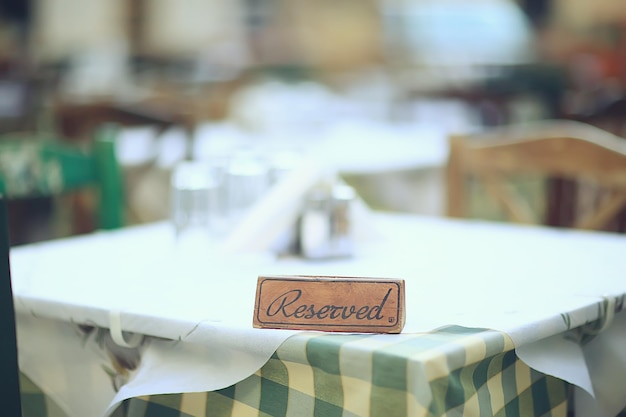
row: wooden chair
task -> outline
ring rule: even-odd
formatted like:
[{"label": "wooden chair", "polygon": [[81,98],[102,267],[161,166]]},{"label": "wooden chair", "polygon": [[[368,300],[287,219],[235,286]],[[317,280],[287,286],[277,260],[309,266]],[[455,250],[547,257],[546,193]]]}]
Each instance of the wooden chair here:
[{"label": "wooden chair", "polygon": [[568,223],[559,226],[581,229],[603,230],[615,215],[626,206],[626,141],[620,137],[587,124],[573,121],[559,121],[555,120],[517,126],[507,126],[468,135],[455,135],[450,137],[450,151],[446,175],[447,215],[454,217],[470,217],[468,194],[471,182],[481,184],[485,197],[496,202],[502,211],[506,220],[518,223],[533,224],[548,224],[545,214],[546,202],[552,195],[544,196],[543,202],[533,209],[528,198],[532,193],[545,193],[546,187],[536,187],[534,191],[519,192],[519,178],[564,178],[573,179],[580,183],[590,183],[607,190],[603,199],[585,207],[580,198],[572,209],[574,214]]},{"label": "wooden chair", "polygon": [[[546,185],[551,196],[548,202],[547,213],[547,224],[558,226],[562,224],[568,224],[568,219],[571,219],[573,215],[571,202],[578,200],[580,195],[585,195],[588,200],[594,193],[596,201],[603,198],[603,190],[594,190],[589,185],[580,187],[574,180],[561,178],[551,178]],[[626,98],[619,97],[611,99],[605,98],[589,108],[584,113],[564,115],[564,118],[592,125],[626,139]],[[626,208],[623,208],[615,217],[605,229],[626,234]]]},{"label": "wooden chair", "polygon": [[93,141],[82,146],[76,146],[55,138],[28,137],[23,135],[8,135],[0,136],[0,193],[4,194],[8,200],[21,200],[40,197],[54,197],[85,190],[91,193],[85,200],[91,203],[78,208],[84,212],[78,215],[74,212],[71,221],[90,215],[86,207],[93,208],[96,214],[88,221],[96,229],[112,229],[120,227],[124,224],[124,196],[122,172],[115,155],[115,137],[118,130],[114,125],[103,125],[95,131]]}]

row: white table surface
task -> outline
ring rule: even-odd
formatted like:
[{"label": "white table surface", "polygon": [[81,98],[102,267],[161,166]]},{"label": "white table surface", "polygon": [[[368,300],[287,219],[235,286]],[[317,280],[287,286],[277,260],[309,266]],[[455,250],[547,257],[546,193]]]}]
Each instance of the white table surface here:
[{"label": "white table surface", "polygon": [[[515,333],[515,328],[544,313],[565,313],[569,307],[592,305],[606,295],[626,294],[626,237],[606,233],[580,232],[392,214],[376,214],[373,219],[380,239],[357,245],[355,257],[322,262],[308,261],[297,258],[276,260],[268,254],[222,254],[217,244],[210,245],[195,259],[191,253],[177,258],[172,232],[168,223],[157,223],[79,237],[13,248],[11,258],[16,308],[61,320],[89,320],[101,325],[107,325],[109,310],[118,310],[159,323],[153,334],[129,321],[127,330],[174,338],[186,333],[185,322],[191,327],[203,320],[230,326],[251,327],[256,278],[264,274],[319,274],[402,278],[407,281],[407,322],[405,331],[420,331],[444,324],[464,324],[481,325],[480,320],[489,320],[491,325],[501,315],[503,330]],[[164,321],[175,320],[179,329],[161,326]],[[185,260],[185,265],[176,265],[177,260]]]},{"label": "white table surface", "polygon": [[358,243],[354,258],[317,262],[294,258],[277,260],[268,254],[226,254],[215,241],[198,251],[177,252],[169,224],[160,223],[15,248],[10,252],[16,311],[65,321],[90,322],[108,328],[111,312],[120,312],[123,330],[241,351],[256,357],[261,364],[291,332],[253,329],[252,320],[257,276],[268,274],[310,274],[402,278],[406,280],[407,321],[403,332],[420,332],[451,324],[491,328],[507,332],[519,348],[567,331],[563,315],[568,314],[573,328],[598,318],[598,305],[606,296],[617,297],[626,294],[626,237],[605,233],[581,232],[393,214],[375,213],[371,219],[380,237],[374,241]]}]

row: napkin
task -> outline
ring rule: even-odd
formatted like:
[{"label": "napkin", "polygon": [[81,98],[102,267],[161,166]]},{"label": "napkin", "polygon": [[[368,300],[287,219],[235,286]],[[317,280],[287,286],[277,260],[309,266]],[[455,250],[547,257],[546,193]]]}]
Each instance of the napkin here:
[{"label": "napkin", "polygon": [[116,393],[115,388],[124,382],[117,373],[111,371],[114,367],[106,352],[101,346],[96,336],[80,332],[75,324],[23,314],[16,314],[20,370],[44,392],[68,417],[100,417],[104,415]]},{"label": "napkin", "polygon": [[225,388],[241,381],[248,377],[263,366],[283,341],[291,335],[299,331],[288,331],[272,330],[264,332],[264,337],[250,337],[250,330],[232,329],[219,335],[220,344],[212,343],[205,337],[207,332],[198,332],[199,337],[189,337],[182,341],[175,341],[152,339],[142,354],[142,362],[136,373],[128,383],[122,386],[110,403],[104,415],[109,416],[123,400],[144,395],[166,394],[174,392],[197,392],[212,391]]},{"label": "napkin", "polygon": [[[295,228],[307,193],[314,186],[322,181],[341,182],[331,166],[324,164],[317,156],[311,156],[295,169],[272,187],[267,194],[248,211],[226,238],[224,244],[224,250],[234,252],[260,252],[276,250],[278,245],[285,240],[285,236],[289,236]],[[380,234],[373,228],[370,210],[362,199],[357,195],[352,205],[352,217],[353,237],[356,242],[374,239]]]},{"label": "napkin", "polygon": [[531,367],[541,372],[558,377],[572,383],[575,389],[574,404],[576,415],[586,416],[611,417],[618,415],[626,406],[626,386],[623,382],[623,377],[626,370],[626,351],[623,347],[626,342],[626,311],[616,314],[610,325],[589,342],[581,346],[566,339],[560,334],[517,348],[516,352],[520,358]]}]

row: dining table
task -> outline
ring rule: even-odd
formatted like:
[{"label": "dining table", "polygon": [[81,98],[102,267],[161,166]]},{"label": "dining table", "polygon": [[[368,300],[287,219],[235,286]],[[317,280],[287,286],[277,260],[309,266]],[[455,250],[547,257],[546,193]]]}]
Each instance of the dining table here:
[{"label": "dining table", "polygon": [[[626,405],[626,388],[623,383],[626,356],[619,344],[626,334],[626,317],[622,311],[626,292],[626,237],[616,234],[376,211],[367,213],[368,233],[356,238],[352,256],[315,260],[258,250],[231,250],[219,236],[181,244],[168,220],[15,247],[10,252],[21,371],[69,416],[457,416],[566,416],[573,410],[591,410],[598,416],[616,416]],[[258,276],[295,275],[404,279],[407,320],[400,334],[352,333],[253,328],[254,303]]]}]

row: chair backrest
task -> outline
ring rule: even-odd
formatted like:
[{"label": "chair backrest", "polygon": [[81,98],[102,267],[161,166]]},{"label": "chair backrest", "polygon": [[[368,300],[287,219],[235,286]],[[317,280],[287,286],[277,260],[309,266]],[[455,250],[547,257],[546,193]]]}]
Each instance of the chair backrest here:
[{"label": "chair backrest", "polygon": [[18,417],[22,415],[21,408],[16,330],[9,258],[9,239],[6,200],[0,194],[0,354],[2,358],[0,362],[0,388],[3,398],[2,405],[3,415]]},{"label": "chair backrest", "polygon": [[124,194],[122,173],[116,157],[115,140],[118,130],[115,125],[103,125],[95,130],[93,140],[87,144],[81,145],[71,144],[57,138],[28,137],[23,135],[0,135],[0,190],[9,200],[39,197],[51,197],[78,190],[90,188],[95,190],[96,201],[95,208],[97,212],[94,223],[96,228],[113,229],[124,225]]},{"label": "chair backrest", "polygon": [[508,220],[518,223],[547,224],[545,214],[534,212],[524,195],[516,190],[512,179],[531,176],[546,178],[569,178],[607,190],[600,198],[582,208],[576,207],[576,215],[572,222],[565,226],[573,228],[603,230],[607,224],[626,204],[626,141],[620,137],[590,125],[578,122],[552,120],[517,126],[506,126],[479,133],[464,135],[454,135],[450,137],[450,152],[446,175],[447,215],[454,217],[468,217],[468,179],[481,184],[485,194],[499,205]]},{"label": "chair backrest", "polygon": [[[564,114],[564,118],[589,124],[612,133],[626,139],[626,97],[607,96],[607,92],[596,97],[596,102],[589,102],[582,113]],[[552,194],[559,197],[550,200],[546,209],[549,223],[555,225],[562,224],[572,217],[572,211],[565,202],[577,200],[577,195],[585,192],[575,181],[561,178],[553,178],[547,184]],[[626,233],[626,207],[614,217],[607,229],[615,232]]]}]

